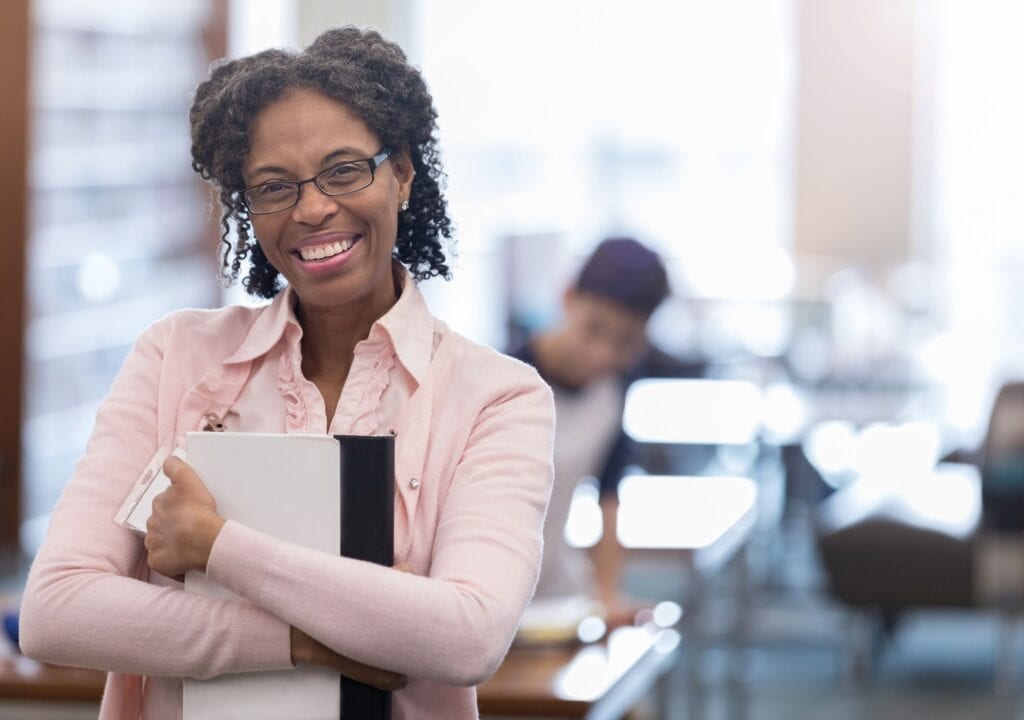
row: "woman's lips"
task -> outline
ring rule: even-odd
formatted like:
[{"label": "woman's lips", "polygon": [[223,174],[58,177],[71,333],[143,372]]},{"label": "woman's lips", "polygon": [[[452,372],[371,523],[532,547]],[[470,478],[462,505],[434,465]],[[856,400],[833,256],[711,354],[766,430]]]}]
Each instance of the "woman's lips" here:
[{"label": "woman's lips", "polygon": [[313,242],[306,242],[299,248],[295,249],[291,253],[297,260],[298,266],[307,273],[317,275],[327,274],[336,271],[349,262],[361,240],[361,235],[340,234],[336,235],[326,235]]}]

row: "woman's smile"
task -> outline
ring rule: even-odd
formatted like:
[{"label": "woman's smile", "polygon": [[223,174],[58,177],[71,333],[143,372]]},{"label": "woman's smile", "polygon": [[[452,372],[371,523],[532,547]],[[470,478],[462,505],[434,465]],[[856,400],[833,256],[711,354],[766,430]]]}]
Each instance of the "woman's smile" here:
[{"label": "woman's smile", "polygon": [[290,252],[296,265],[302,272],[318,276],[334,273],[352,262],[356,255],[357,247],[363,239],[362,234],[354,233],[329,231],[309,236],[300,241]]}]

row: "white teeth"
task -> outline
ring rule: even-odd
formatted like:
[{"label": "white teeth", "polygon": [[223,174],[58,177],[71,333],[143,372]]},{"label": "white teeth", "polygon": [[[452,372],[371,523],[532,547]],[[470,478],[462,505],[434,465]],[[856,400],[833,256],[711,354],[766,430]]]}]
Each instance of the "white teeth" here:
[{"label": "white teeth", "polygon": [[350,249],[355,241],[350,239],[343,241],[337,241],[330,245],[311,248],[303,248],[299,250],[300,257],[305,261],[309,261],[325,259],[346,251]]}]

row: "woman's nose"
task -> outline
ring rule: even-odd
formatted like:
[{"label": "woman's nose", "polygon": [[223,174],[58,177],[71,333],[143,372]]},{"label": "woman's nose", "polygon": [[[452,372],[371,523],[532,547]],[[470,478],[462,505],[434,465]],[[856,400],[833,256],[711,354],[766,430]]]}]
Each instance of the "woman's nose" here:
[{"label": "woman's nose", "polygon": [[293,209],[293,220],[300,223],[310,225],[318,225],[339,210],[336,199],[326,195],[312,182],[299,188],[299,198]]}]

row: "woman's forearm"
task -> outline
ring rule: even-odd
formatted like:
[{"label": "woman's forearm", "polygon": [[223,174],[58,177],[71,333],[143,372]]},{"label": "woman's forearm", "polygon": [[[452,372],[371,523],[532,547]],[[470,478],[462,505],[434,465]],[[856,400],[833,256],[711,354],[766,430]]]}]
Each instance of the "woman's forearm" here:
[{"label": "woman's forearm", "polygon": [[[519,617],[511,617],[498,598],[481,595],[478,589],[438,579],[419,577],[393,569],[325,554],[283,542],[229,521],[218,539],[210,564],[211,578],[259,604],[339,654],[369,666],[388,669],[407,676],[454,685],[475,685],[490,676],[503,657]],[[218,554],[230,552],[235,561],[228,566],[218,565]],[[274,560],[257,559],[265,553],[272,555]]]},{"label": "woman's forearm", "polygon": [[63,573],[52,568],[31,577],[21,612],[21,648],[26,655],[50,663],[145,675],[207,678],[226,673],[290,668],[288,625],[248,601],[196,596],[171,587],[159,587],[131,578],[84,572]]}]

